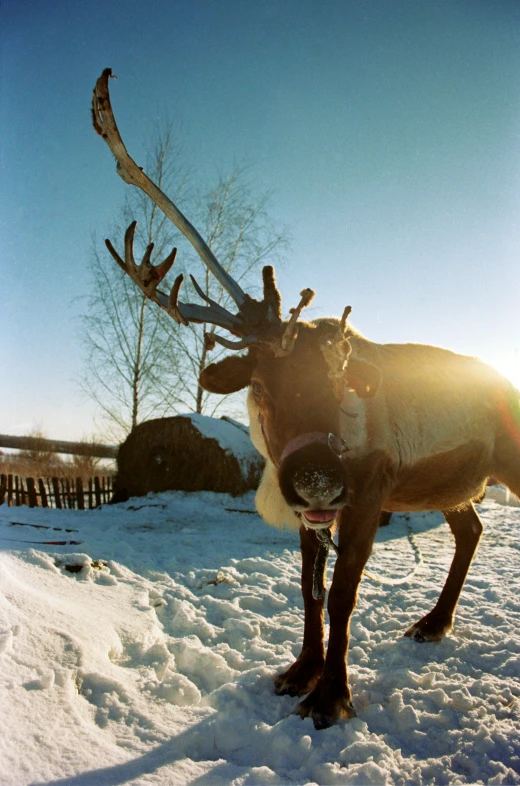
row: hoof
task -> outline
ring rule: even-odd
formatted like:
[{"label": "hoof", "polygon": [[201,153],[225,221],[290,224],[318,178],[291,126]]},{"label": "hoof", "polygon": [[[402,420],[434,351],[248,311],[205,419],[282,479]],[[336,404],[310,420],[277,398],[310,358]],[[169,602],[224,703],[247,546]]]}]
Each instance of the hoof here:
[{"label": "hoof", "polygon": [[413,626],[404,633],[404,636],[410,638],[419,643],[424,643],[430,641],[439,640],[430,638],[427,634],[414,626]]},{"label": "hoof", "polygon": [[294,713],[302,718],[311,717],[314,723],[314,727],[319,730],[329,727],[342,720],[347,720],[356,716],[356,714],[348,694],[337,696],[330,696],[326,690],[320,690],[319,684],[312,693],[297,706]]},{"label": "hoof", "polygon": [[300,656],[290,668],[285,672],[277,676],[274,681],[275,693],[279,695],[301,696],[310,693],[316,685],[321,675],[323,668],[323,659],[315,660],[305,659]]},{"label": "hoof", "polygon": [[447,634],[452,630],[453,623],[442,623],[425,617],[410,627],[404,634],[405,637],[408,637],[420,643],[429,642],[439,642]]}]

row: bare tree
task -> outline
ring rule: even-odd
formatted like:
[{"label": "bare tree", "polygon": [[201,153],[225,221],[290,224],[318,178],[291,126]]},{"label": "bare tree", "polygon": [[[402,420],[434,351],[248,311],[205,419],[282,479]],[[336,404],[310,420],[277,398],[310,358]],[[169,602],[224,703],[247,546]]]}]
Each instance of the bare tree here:
[{"label": "bare tree", "polygon": [[[211,414],[219,407],[236,416],[241,408],[236,401],[210,397],[198,384],[199,373],[208,361],[204,339],[205,325],[190,325],[190,329],[178,329],[162,310],[150,306],[145,297],[113,262],[105,247],[94,240],[90,260],[90,293],[83,321],[83,335],[86,352],[86,362],[81,387],[99,406],[105,432],[119,440],[138,423],[150,418],[190,411]],[[248,282],[250,272],[266,262],[277,261],[287,244],[287,232],[275,227],[268,214],[269,194],[255,195],[248,167],[236,165],[230,175],[218,175],[214,187],[198,191],[185,188],[188,177],[182,162],[178,130],[169,123],[158,130],[149,148],[145,169],[159,187],[177,201],[185,202],[213,252],[238,281]],[[175,274],[187,267],[196,272],[200,287],[205,294],[225,306],[229,297],[203,266],[191,247],[152,201],[137,189],[130,189],[118,221],[111,226],[108,235],[121,237],[123,227],[133,220],[138,221],[135,239],[136,259],[153,242],[152,263],[156,263],[168,255],[174,245],[179,246]],[[193,285],[187,282],[193,298],[197,299]],[[216,351],[211,359],[217,359],[220,353]]]},{"label": "bare tree", "polygon": [[37,440],[31,449],[23,449],[19,451],[18,455],[13,455],[9,457],[11,465],[9,472],[20,471],[23,475],[27,476],[50,477],[56,474],[62,474],[63,461],[57,453],[46,451],[46,438],[41,429],[36,429],[31,432],[30,436]]},{"label": "bare tree", "polygon": [[[83,336],[86,353],[86,367],[80,384],[83,389],[99,406],[105,430],[114,438],[119,439],[142,420],[163,414],[175,405],[175,383],[177,376],[176,358],[170,358],[170,368],[164,367],[165,354],[172,331],[170,326],[163,330],[157,316],[146,302],[146,298],[129,285],[124,275],[114,267],[104,245],[93,239],[89,264],[90,286],[86,312],[83,318]],[[129,191],[118,220],[112,227],[119,229],[128,222],[131,215],[137,218],[136,246],[143,251],[149,244],[154,243],[153,258],[163,255],[167,245],[173,245],[174,236],[169,223],[158,209],[139,192]],[[165,189],[177,182],[176,197],[180,196],[184,180],[177,156],[179,132],[170,122],[156,130],[145,164]],[[165,385],[158,383],[165,373]]]},{"label": "bare tree", "polygon": [[[255,197],[249,176],[249,169],[244,166],[236,166],[229,176],[220,175],[215,185],[199,195],[194,220],[209,247],[226,271],[233,272],[234,279],[242,286],[255,290],[259,279],[258,272],[262,265],[278,261],[288,242],[287,231],[276,227],[268,212],[270,193]],[[185,356],[190,365],[190,374],[181,379],[178,394],[188,409],[213,415],[220,406],[236,414],[236,399],[243,399],[242,395],[233,397],[213,396],[202,389],[198,382],[200,371],[209,363],[207,344],[204,340],[204,333],[215,331],[215,325],[189,323],[189,329],[175,330],[170,348],[177,357]],[[187,267],[196,272],[195,276],[204,294],[223,306],[229,309],[230,296],[202,262],[189,243],[183,240],[183,258]],[[190,302],[197,300],[194,284],[188,282],[183,296]],[[212,350],[211,361],[217,360],[226,350]],[[172,320],[161,310],[162,318],[167,322]]]}]

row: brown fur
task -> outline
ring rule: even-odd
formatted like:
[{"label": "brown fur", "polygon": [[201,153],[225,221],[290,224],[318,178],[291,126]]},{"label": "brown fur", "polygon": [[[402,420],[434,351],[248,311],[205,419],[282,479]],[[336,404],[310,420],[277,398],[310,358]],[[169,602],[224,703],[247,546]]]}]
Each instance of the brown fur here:
[{"label": "brown fur", "polygon": [[[520,395],[506,379],[478,360],[435,347],[410,344],[375,344],[349,329],[350,353],[345,367],[343,391],[337,369],[326,362],[335,355],[326,342],[337,336],[338,321],[321,319],[314,324],[302,324],[293,352],[287,357],[277,358],[265,348],[250,354],[247,363],[236,358],[236,376],[232,358],[228,358],[224,375],[218,363],[213,367],[221,388],[235,389],[248,363],[252,370],[248,400],[252,440],[267,462],[256,500],[260,514],[272,525],[300,528],[302,555],[302,587],[305,609],[304,647],[297,661],[275,681],[277,693],[309,694],[296,709],[302,717],[311,716],[318,729],[353,714],[346,665],[349,622],[365,564],[371,550],[381,512],[442,510],[455,538],[455,553],[448,577],[435,607],[405,633],[417,641],[437,641],[452,628],[457,601],[483,529],[472,501],[482,497],[488,478],[494,477],[520,496]],[[325,510],[337,511],[339,550],[328,600],[330,635],[325,659],[323,639],[323,601],[312,599],[312,576],[317,540],[313,530],[301,525],[306,510],[321,510],[320,493],[331,485],[333,476],[338,499],[325,499]],[[349,449],[341,458],[330,455],[323,462],[323,440],[317,445],[314,465],[308,436],[300,442],[306,446],[284,458],[284,447],[300,435],[329,432],[343,439]],[[293,478],[309,477],[303,498]]]}]

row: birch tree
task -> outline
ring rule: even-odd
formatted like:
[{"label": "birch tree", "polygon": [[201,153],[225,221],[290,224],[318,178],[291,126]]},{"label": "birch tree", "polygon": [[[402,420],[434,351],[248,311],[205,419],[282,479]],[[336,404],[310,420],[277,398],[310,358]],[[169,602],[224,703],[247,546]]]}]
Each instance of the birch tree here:
[{"label": "birch tree", "polygon": [[[198,384],[199,373],[209,361],[204,341],[205,325],[177,326],[167,314],[148,301],[115,263],[102,242],[93,238],[90,260],[90,293],[82,323],[86,362],[81,387],[98,405],[104,431],[113,439],[122,439],[142,420],[190,411],[213,415],[218,410],[237,416],[243,408],[234,397],[211,397]],[[278,262],[288,243],[287,232],[276,227],[268,212],[270,194],[255,194],[249,167],[235,166],[230,174],[219,174],[211,187],[197,189],[193,186],[194,178],[182,164],[178,131],[168,123],[151,141],[145,169],[150,178],[179,205],[198,229],[223,266],[251,293],[260,284],[260,266]],[[155,265],[166,257],[174,245],[179,249],[170,281],[162,284],[166,292],[179,271],[192,273],[205,293],[224,306],[228,306],[228,296],[203,265],[191,246],[162,213],[142,192],[130,188],[119,216],[107,233],[116,247],[122,249],[124,230],[133,219],[138,220],[134,250],[137,261],[150,243],[154,244],[151,260]],[[188,276],[180,299],[197,303],[199,299]],[[211,361],[217,359],[223,351],[213,351]]]}]

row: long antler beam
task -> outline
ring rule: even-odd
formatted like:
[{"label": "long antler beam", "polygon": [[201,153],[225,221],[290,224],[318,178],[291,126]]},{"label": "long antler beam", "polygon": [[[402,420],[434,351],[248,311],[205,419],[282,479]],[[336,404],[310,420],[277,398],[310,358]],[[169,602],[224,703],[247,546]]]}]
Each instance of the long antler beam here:
[{"label": "long antler beam", "polygon": [[291,311],[292,316],[285,326],[282,319],[281,297],[277,287],[273,268],[269,265],[263,267],[263,300],[257,300],[246,294],[216,258],[201,236],[174,204],[138,166],[128,153],[120,134],[113,114],[108,87],[111,69],[105,69],[97,81],[93,92],[92,107],[93,124],[96,131],[104,139],[117,161],[117,172],[126,183],[137,186],[158,206],[191,243],[208,269],[239,307],[236,315],[228,311],[203,291],[191,275],[193,286],[206,305],[183,303],[178,298],[184,275],[178,275],[168,296],[156,289],[173,265],[175,258],[175,248],[159,265],[151,264],[152,244],[147,247],[141,263],[136,265],[133,252],[133,246],[136,223],[132,221],[125,234],[123,259],[107,239],[106,246],[120,267],[127,273],[146,296],[165,310],[178,324],[205,323],[224,328],[240,340],[234,342],[213,333],[206,334],[207,347],[218,343],[231,350],[242,350],[256,344],[268,345],[277,357],[288,354],[292,351],[298,332],[297,321],[303,308],[309,304],[314,294],[313,290],[302,290],[300,304]]},{"label": "long antler beam", "polygon": [[106,68],[98,79],[93,92],[92,107],[93,124],[96,131],[104,139],[117,161],[117,172],[126,183],[137,186],[148,195],[191,243],[205,264],[228,293],[240,309],[248,298],[239,285],[220,264],[202,237],[175,205],[148,177],[129,155],[120,135],[114,116],[111,104],[108,83],[109,78],[112,77],[112,69]]}]

